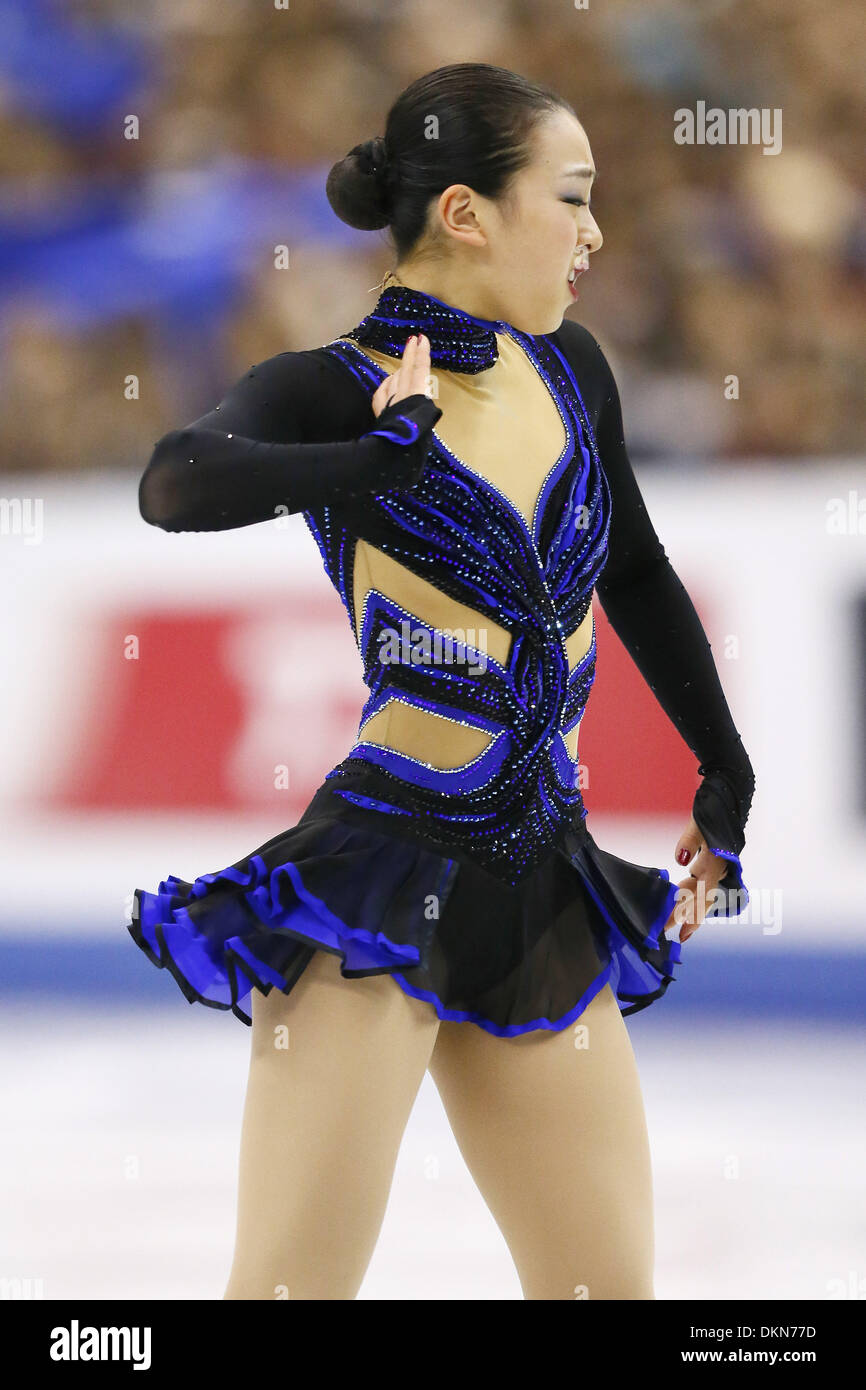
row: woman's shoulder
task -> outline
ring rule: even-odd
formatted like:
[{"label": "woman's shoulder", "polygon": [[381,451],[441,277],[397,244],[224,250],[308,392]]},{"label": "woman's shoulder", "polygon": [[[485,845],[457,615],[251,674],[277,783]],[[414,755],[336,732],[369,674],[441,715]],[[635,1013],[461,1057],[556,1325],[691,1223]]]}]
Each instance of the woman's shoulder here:
[{"label": "woman's shoulder", "polygon": [[288,413],[303,426],[303,434],[312,439],[321,438],[353,437],[366,427],[372,417],[370,398],[359,381],[340,362],[337,356],[324,346],[280,351],[252,365],[242,379],[244,400],[255,399],[262,405]]},{"label": "woman's shoulder", "polygon": [[344,388],[343,394],[351,397],[353,385],[357,395],[357,383],[352,375],[342,367],[336,354],[330,350],[330,345],[280,351],[250,367],[250,377],[257,376],[266,382],[273,381],[290,387],[295,386],[306,389],[322,389],[330,392]]},{"label": "woman's shoulder", "polygon": [[595,336],[582,324],[573,319],[563,318],[559,328],[545,337],[557,347],[573,372],[592,415],[597,417],[605,402],[616,394],[616,387],[612,370],[604,351]]},{"label": "woman's shoulder", "polygon": [[545,336],[554,341],[570,360],[588,369],[600,372],[609,367],[599,342],[585,326],[574,319],[563,318],[559,328],[552,333]]}]

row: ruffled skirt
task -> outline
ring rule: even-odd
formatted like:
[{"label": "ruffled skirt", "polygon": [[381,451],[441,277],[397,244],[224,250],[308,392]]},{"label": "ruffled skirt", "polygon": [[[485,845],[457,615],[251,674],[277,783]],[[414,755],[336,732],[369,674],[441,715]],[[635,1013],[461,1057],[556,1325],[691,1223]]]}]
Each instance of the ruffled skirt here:
[{"label": "ruffled skirt", "polygon": [[345,979],[389,972],[403,991],[429,1004],[441,1020],[472,1022],[494,1035],[508,1037],[539,1029],[560,1030],[574,1021],[608,981],[624,1015],[644,1008],[666,992],[680,958],[680,944],[662,934],[678,891],[665,870],[635,865],[597,847],[583,819],[567,829],[542,864],[513,888],[447,847],[402,834],[386,815],[349,804],[324,782],[297,823],[233,865],[188,881],[170,875],[154,892],[135,889],[129,932],[154,965],[170,971],[187,1000],[230,1011],[249,1026],[252,988],[288,994],[317,949],[338,955]]}]

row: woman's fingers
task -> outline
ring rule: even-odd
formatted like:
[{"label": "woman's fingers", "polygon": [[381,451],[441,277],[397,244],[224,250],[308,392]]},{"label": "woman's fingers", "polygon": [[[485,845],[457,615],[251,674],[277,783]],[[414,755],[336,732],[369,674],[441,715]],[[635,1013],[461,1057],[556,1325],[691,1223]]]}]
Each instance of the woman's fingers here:
[{"label": "woman's fingers", "polygon": [[727,863],[723,858],[714,854],[705,844],[700,850],[697,857],[690,866],[690,871],[693,876],[704,881],[708,889],[714,888],[725,874],[727,869]]},{"label": "woman's fingers", "polygon": [[425,392],[430,364],[430,351],[429,340],[422,335],[413,335],[406,344],[398,373],[399,379],[399,399]]},{"label": "woman's fingers", "polygon": [[697,929],[703,919],[699,913],[700,905],[697,880],[690,876],[678,882],[675,901],[670,915],[663,929],[664,933],[671,927],[680,927],[679,940],[683,943]]},{"label": "woman's fingers", "polygon": [[378,415],[389,404],[406,398],[415,394],[426,394],[430,363],[430,349],[429,340],[422,335],[420,339],[414,335],[406,343],[399,367],[381,382],[373,396],[371,402],[374,413]]},{"label": "woman's fingers", "polygon": [[690,817],[685,829],[679,839],[675,848],[675,856],[677,863],[683,866],[690,863],[693,857],[700,849],[702,842],[702,836],[693,817]]},{"label": "woman's fingers", "polygon": [[704,920],[712,899],[713,892],[726,871],[726,861],[714,854],[705,843],[696,823],[691,816],[677,843],[675,853],[678,863],[689,865],[690,875],[677,885],[678,891],[674,908],[665,926],[665,931],[672,926],[680,927],[679,941],[684,943],[698,928]]},{"label": "woman's fingers", "polygon": [[403,399],[415,393],[414,388],[415,373],[418,354],[418,339],[414,336],[409,339],[405,347],[399,370],[399,399]]},{"label": "woman's fingers", "polygon": [[[677,884],[677,893],[673,909],[664,927],[664,931],[673,926],[680,928],[679,941],[684,943],[700,926],[706,918],[707,913],[714,904],[716,887],[723,872],[714,866],[712,874],[706,877],[698,876],[694,873]],[[716,856],[711,857],[716,862]]]},{"label": "woman's fingers", "polygon": [[430,364],[430,346],[429,341],[423,334],[415,342],[415,350],[411,369],[412,373],[412,389],[408,394],[426,393]]},{"label": "woman's fingers", "polygon": [[704,917],[699,912],[699,905],[697,887],[697,882],[692,876],[679,885],[680,891],[678,896],[680,901],[677,922],[680,926],[679,939],[682,944],[698,929]]},{"label": "woman's fingers", "polygon": [[374,413],[377,417],[396,397],[399,389],[399,373],[396,372],[384,378],[376,390],[371,400],[371,405]]},{"label": "woman's fingers", "polygon": [[406,353],[410,345],[407,344],[399,367],[383,379],[373,396],[371,404],[376,415],[380,414],[388,405],[402,398],[405,393],[401,389],[402,373],[407,360]]}]

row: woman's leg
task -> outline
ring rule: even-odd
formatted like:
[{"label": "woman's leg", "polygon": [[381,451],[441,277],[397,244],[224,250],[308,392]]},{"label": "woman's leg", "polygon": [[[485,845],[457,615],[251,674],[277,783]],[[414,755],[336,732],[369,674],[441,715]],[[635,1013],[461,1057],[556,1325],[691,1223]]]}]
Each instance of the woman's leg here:
[{"label": "woman's leg", "polygon": [[381,1228],[403,1132],[435,1043],[440,1020],[430,1006],[405,994],[387,974],[345,980],[336,955],[317,950],[288,997],[275,989],[267,996],[253,988],[251,1059],[241,1138],[236,1248],[224,1299],[355,1299]]},{"label": "woman's leg", "polygon": [[429,1067],[465,1160],[512,1253],[525,1299],[653,1299],[653,1198],[650,1153],[638,1073],[627,1029],[610,985],[606,984],[575,1023],[560,1032],[542,1030],[510,1038],[495,1037],[470,1022],[442,1022]]}]

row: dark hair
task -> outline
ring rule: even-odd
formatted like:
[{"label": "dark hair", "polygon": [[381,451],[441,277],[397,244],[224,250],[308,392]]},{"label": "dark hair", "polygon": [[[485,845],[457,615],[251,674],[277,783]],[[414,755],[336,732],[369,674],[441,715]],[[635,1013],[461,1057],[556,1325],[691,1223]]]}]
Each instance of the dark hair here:
[{"label": "dark hair", "polygon": [[360,143],[330,169],[325,191],[334,213],[350,226],[368,231],[389,226],[398,260],[408,253],[424,232],[430,200],[454,183],[464,183],[486,198],[502,197],[513,175],[531,161],[528,138],[536,123],[546,114],[561,108],[576,115],[570,104],[549,87],[499,67],[483,63],[458,63],[435,69],[410,84],[396,100],[388,113],[384,136]]}]

